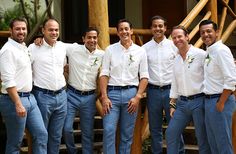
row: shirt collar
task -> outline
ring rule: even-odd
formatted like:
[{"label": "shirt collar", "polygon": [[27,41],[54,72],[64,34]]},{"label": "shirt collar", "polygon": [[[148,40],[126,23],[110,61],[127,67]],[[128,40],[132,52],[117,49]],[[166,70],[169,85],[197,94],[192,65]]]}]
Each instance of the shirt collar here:
[{"label": "shirt collar", "polygon": [[49,45],[45,40],[43,37],[43,45],[47,47],[55,47],[55,46],[57,42],[57,41],[52,45],[54,46]]},{"label": "shirt collar", "polygon": [[14,46],[15,46],[20,49],[26,49],[27,48],[25,42],[24,42],[21,44],[10,38],[8,38],[8,41]]},{"label": "shirt collar", "polygon": [[134,46],[134,44],[132,40],[131,44],[127,50],[121,43],[121,41],[119,41],[119,44],[123,51],[124,49],[126,51],[132,49]]},{"label": "shirt collar", "polygon": [[165,45],[167,38],[164,36],[163,40],[160,42],[159,43],[154,40],[154,38],[152,38],[153,42],[157,45],[161,45],[161,46]]},{"label": "shirt collar", "polygon": [[219,46],[217,45],[222,44],[222,40],[220,40],[216,42],[215,43],[208,47],[207,48],[207,52],[209,52],[213,51],[219,47]]},{"label": "shirt collar", "polygon": [[97,50],[96,48],[95,50],[91,52],[87,49],[85,45],[83,45],[84,51],[88,54],[94,54]]}]

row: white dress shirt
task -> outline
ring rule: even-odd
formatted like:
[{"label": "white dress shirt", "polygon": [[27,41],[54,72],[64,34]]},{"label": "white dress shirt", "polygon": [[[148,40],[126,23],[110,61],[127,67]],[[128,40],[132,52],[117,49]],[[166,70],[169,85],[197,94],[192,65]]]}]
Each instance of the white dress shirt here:
[{"label": "white dress shirt", "polygon": [[64,70],[64,66],[66,63],[66,47],[65,43],[58,41],[52,46],[51,46],[44,41],[46,40],[43,40],[43,45],[37,47],[34,43],[29,46],[29,49],[31,53],[32,61],[33,75],[33,79],[34,85],[38,87],[55,91],[60,89],[66,85],[65,79],[63,74]]},{"label": "white dress shirt", "polygon": [[32,72],[30,60],[30,55],[28,50],[26,46],[17,42],[10,38],[8,38],[8,42],[3,46],[0,52],[0,72],[1,76],[2,84],[1,92],[5,94],[7,93],[6,89],[10,87],[16,87],[17,91],[20,92],[30,92],[32,89]]},{"label": "white dress shirt", "polygon": [[185,60],[179,55],[175,58],[174,62],[173,71],[173,76],[170,93],[170,98],[178,98],[178,96],[189,96],[194,95],[200,93],[202,93],[203,88],[204,74],[204,69],[203,71],[206,53],[204,50],[191,46],[188,51],[186,55],[186,59]]},{"label": "white dress shirt", "polygon": [[148,71],[147,58],[145,50],[139,46],[133,43],[132,44],[128,49],[122,46],[120,42],[107,46],[106,51],[103,60],[101,73],[100,76],[104,75],[109,77],[109,80],[108,85],[121,86],[131,85],[135,85],[138,86],[139,82],[139,78],[149,78]]},{"label": "white dress shirt", "polygon": [[88,91],[96,89],[96,83],[98,75],[99,69],[101,65],[104,53],[104,51],[97,49],[91,53],[89,51],[85,46],[86,45],[80,45],[76,43],[74,43],[67,52],[68,61],[69,63],[69,73],[68,84],[75,88],[76,89],[82,91]]},{"label": "white dress shirt", "polygon": [[223,92],[223,89],[226,89],[234,91],[235,90],[236,80],[235,66],[233,57],[231,52],[229,48],[220,41],[218,41],[206,49],[208,57],[207,55],[205,62],[204,69],[205,70],[204,91],[205,94],[218,94]]},{"label": "white dress shirt", "polygon": [[143,45],[147,53],[148,64],[149,76],[149,83],[153,84],[154,85],[162,86],[171,84],[172,77],[173,63],[175,56],[176,58],[177,53],[177,49],[171,40],[165,38],[159,43],[158,43],[153,39]]}]

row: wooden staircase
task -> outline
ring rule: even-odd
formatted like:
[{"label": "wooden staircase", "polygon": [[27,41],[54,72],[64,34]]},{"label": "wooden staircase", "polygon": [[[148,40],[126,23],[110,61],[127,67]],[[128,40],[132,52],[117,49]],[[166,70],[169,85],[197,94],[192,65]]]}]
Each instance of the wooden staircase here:
[{"label": "wooden staircase", "polygon": [[[102,139],[103,131],[102,124],[102,120],[101,116],[97,115],[93,118],[95,118],[94,129],[94,154],[101,154],[102,152],[102,143],[103,145]],[[81,134],[80,125],[80,120],[78,116],[77,116],[74,121],[74,126],[73,124],[74,130],[74,132],[75,144],[78,150],[78,153],[80,154],[80,153],[82,154]],[[21,154],[26,154],[29,152],[28,145],[28,138],[26,134],[25,133],[21,149]],[[67,151],[66,146],[64,142],[63,137],[61,142],[60,149],[60,154],[67,154]]]}]

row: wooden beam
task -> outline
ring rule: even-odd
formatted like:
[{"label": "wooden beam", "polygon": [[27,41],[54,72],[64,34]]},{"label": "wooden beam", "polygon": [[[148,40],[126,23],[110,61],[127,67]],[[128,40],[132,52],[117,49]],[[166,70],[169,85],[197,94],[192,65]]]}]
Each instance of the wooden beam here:
[{"label": "wooden beam", "polygon": [[218,24],[218,20],[217,9],[217,0],[209,0],[209,1],[207,5],[207,10],[211,11],[212,16],[211,14],[211,20]]},{"label": "wooden beam", "polygon": [[136,122],[134,130],[133,142],[131,146],[131,154],[142,154],[142,145],[141,130],[142,125],[141,114],[142,110],[141,108],[141,104],[139,104],[138,114],[137,115]]},{"label": "wooden beam", "polygon": [[210,18],[211,14],[211,13],[209,10],[204,17],[194,28],[189,34],[189,40],[191,40],[196,34],[199,30],[199,25],[202,20],[205,20]]},{"label": "wooden beam", "polygon": [[222,42],[225,42],[232,33],[233,31],[236,27],[236,19],[232,21],[224,32],[221,38]]},{"label": "wooden beam", "polygon": [[207,0],[200,0],[197,4],[187,16],[180,24],[181,25],[185,27],[186,28],[190,27],[189,26],[199,13],[204,7],[207,3],[209,1]]},{"label": "wooden beam", "polygon": [[100,49],[104,49],[110,44],[109,31],[109,27],[108,10],[108,1],[106,0],[88,0],[88,4],[89,20],[89,26],[96,27],[99,31],[100,33],[98,39],[98,45],[102,48]]},{"label": "wooden beam", "polygon": [[233,115],[232,122],[232,142],[234,153],[235,154],[236,154],[236,110]]},{"label": "wooden beam", "polygon": [[[221,36],[223,31],[224,26],[227,14],[227,7],[224,7],[222,11],[221,20],[220,21],[219,28],[219,32],[218,39],[222,37]],[[229,0],[226,0],[226,4],[228,4]]]},{"label": "wooden beam", "polygon": [[0,31],[0,37],[9,37],[10,35],[10,31]]},{"label": "wooden beam", "polygon": [[[133,29],[133,34],[136,35],[136,34],[141,35],[152,35],[151,30],[149,29]],[[109,30],[109,34],[112,35],[116,35],[117,33],[117,31],[115,27],[110,27]]]}]

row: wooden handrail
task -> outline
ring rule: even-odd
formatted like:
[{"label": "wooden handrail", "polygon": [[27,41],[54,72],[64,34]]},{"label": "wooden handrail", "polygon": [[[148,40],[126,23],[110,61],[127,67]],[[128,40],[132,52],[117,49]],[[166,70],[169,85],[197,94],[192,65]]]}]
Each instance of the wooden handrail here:
[{"label": "wooden handrail", "polygon": [[236,19],[232,21],[223,34],[221,38],[222,42],[225,42],[230,35],[236,27]]},{"label": "wooden handrail", "polygon": [[[199,22],[190,33],[189,36],[190,41],[191,40],[199,30],[199,26],[200,22]],[[211,15],[211,13],[209,10],[201,21],[204,20],[209,19]]]},{"label": "wooden handrail", "polygon": [[[143,35],[152,35],[151,30],[149,29],[133,29],[133,34],[136,35],[134,34]],[[115,27],[110,27],[109,30],[109,34],[112,35],[116,35],[117,33],[117,31]]]},{"label": "wooden handrail", "polygon": [[180,24],[181,25],[185,27],[186,28],[190,27],[189,26],[199,13],[204,7],[207,3],[209,1],[207,0],[200,0],[197,4],[187,16]]},{"label": "wooden handrail", "polygon": [[[223,28],[225,23],[225,21],[227,14],[227,7],[224,7],[222,11],[221,20],[220,21],[219,28],[219,32],[218,39],[221,38],[222,32],[223,32]],[[230,0],[226,0],[227,5],[229,1]]]},{"label": "wooden handrail", "polygon": [[228,2],[223,1],[225,0],[220,0],[220,1],[222,4],[223,5],[228,9],[228,11],[233,18],[236,19],[236,15],[232,9],[231,9],[227,3]]},{"label": "wooden handrail", "polygon": [[10,35],[10,31],[0,31],[0,37],[9,37]]}]

